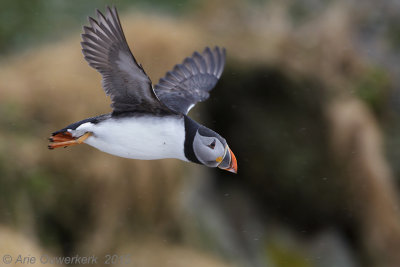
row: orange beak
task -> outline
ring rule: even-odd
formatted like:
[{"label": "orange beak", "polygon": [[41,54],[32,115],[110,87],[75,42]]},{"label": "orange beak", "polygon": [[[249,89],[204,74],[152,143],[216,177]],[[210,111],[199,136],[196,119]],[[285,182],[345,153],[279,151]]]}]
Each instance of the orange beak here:
[{"label": "orange beak", "polygon": [[230,152],[225,154],[228,154],[224,157],[227,157],[229,155],[230,160],[229,162],[229,166],[226,168],[222,167],[221,169],[223,169],[236,174],[237,172],[237,161],[235,156],[228,146],[228,151],[226,152]]}]

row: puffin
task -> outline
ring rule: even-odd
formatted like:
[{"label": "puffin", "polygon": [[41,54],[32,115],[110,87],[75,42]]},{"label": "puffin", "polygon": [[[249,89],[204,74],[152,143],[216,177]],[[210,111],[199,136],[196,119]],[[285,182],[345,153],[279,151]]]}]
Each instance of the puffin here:
[{"label": "puffin", "polygon": [[85,143],[101,151],[120,157],[143,160],[151,160],[173,158],[188,162],[192,162],[210,167],[215,167],[232,172],[237,173],[237,160],[226,141],[221,135],[190,118],[187,114],[195,104],[208,99],[210,91],[215,87],[224,69],[226,54],[225,49],[217,46],[212,49],[206,47],[202,53],[195,52],[181,63],[176,65],[154,86],[140,63],[136,61],[127,43],[116,8],[107,6],[104,14],[97,10],[97,20],[91,17],[88,18],[90,26],[84,26],[81,43],[83,55],[88,64],[99,72],[102,77],[102,86],[105,92],[111,99],[111,113],[88,118],[71,124],[66,127],[50,134],[48,149],[71,146]]}]

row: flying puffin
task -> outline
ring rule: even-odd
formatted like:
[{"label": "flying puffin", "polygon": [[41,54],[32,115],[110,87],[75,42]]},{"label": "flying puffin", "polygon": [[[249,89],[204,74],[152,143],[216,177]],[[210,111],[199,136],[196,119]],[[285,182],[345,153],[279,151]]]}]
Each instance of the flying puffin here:
[{"label": "flying puffin", "polygon": [[107,7],[105,15],[97,10],[97,21],[89,16],[90,26],[84,26],[81,45],[84,57],[91,66],[102,74],[102,85],[106,93],[111,99],[112,112],[76,122],[52,134],[48,148],[51,149],[85,143],[107,153],[126,158],[149,160],[168,158],[173,158],[205,165],[209,167],[217,167],[235,173],[237,172],[237,162],[225,139],[217,133],[189,118],[186,113],[198,102],[206,100],[222,74],[225,63],[225,50],[216,47],[212,50],[207,47],[202,53],[194,52],[192,56],[185,59],[182,64],[178,64],[161,79],[158,84],[153,87],[150,79],[140,64],[135,59],[129,48],[121,26],[116,7]]}]

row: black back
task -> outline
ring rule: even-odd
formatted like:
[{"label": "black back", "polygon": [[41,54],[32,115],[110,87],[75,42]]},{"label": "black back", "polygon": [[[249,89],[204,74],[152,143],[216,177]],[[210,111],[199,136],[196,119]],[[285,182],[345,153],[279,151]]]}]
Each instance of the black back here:
[{"label": "black back", "polygon": [[111,117],[111,114],[105,114],[97,116],[88,118],[71,124],[66,127],[62,129],[52,133],[53,136],[58,134],[60,133],[67,132],[68,129],[74,130],[80,126],[81,125],[88,122],[95,124],[96,124],[107,119]]}]

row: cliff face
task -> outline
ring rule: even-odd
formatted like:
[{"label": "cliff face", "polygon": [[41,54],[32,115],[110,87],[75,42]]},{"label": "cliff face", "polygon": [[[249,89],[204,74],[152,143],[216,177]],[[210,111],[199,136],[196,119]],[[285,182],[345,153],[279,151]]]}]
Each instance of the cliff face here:
[{"label": "cliff face", "polygon": [[[152,13],[128,13],[121,17],[126,36],[134,54],[155,83],[168,70],[185,57],[207,45],[225,46],[228,51],[227,67],[211,98],[193,109],[190,115],[225,136],[238,159],[240,173],[235,176],[229,173],[175,160],[141,161],[123,159],[102,153],[85,145],[52,151],[47,150],[47,138],[51,132],[77,120],[110,111],[109,102],[101,89],[100,76],[85,63],[80,51],[78,32],[69,38],[2,59],[0,66],[0,199],[0,220],[7,232],[22,244],[27,240],[33,243],[36,251],[46,251],[55,255],[88,254],[104,255],[109,253],[130,254],[133,262],[140,266],[229,266],[357,266],[399,266],[400,223],[395,179],[398,169],[386,160],[385,154],[396,155],[397,116],[390,97],[397,80],[390,75],[397,69],[384,64],[378,64],[359,44],[359,22],[368,21],[367,13],[355,13],[356,7],[339,1],[322,6],[313,14],[297,13],[301,7],[286,3],[269,3],[250,6],[237,1],[218,1],[202,5],[188,16],[176,18]],[[388,142],[395,144],[386,151],[382,145]],[[380,58],[386,58],[382,50],[377,50]]]}]

